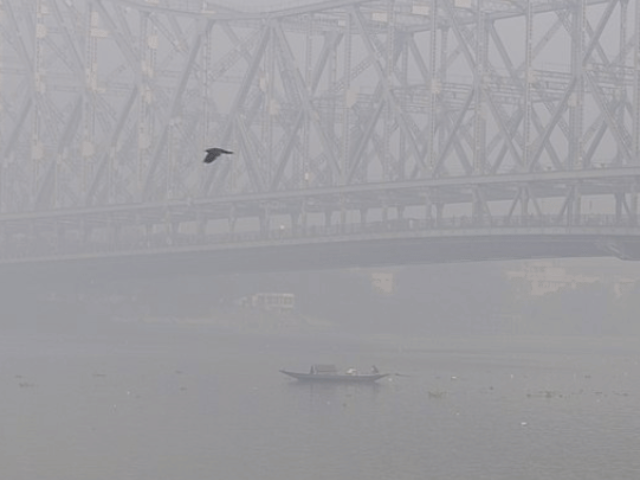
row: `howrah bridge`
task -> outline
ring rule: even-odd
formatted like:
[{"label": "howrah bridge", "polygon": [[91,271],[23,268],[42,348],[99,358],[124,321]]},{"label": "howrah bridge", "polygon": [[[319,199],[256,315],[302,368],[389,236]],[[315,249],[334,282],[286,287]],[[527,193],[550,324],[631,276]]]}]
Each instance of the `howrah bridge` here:
[{"label": "howrah bridge", "polygon": [[[11,275],[62,271],[154,275],[179,271],[238,272],[556,257],[597,257],[640,258],[638,195],[640,176],[640,7],[627,0],[308,0],[263,7],[246,2],[187,0],[1,0],[0,5],[0,270]],[[235,154],[205,166],[202,151],[212,145],[231,149]]]}]

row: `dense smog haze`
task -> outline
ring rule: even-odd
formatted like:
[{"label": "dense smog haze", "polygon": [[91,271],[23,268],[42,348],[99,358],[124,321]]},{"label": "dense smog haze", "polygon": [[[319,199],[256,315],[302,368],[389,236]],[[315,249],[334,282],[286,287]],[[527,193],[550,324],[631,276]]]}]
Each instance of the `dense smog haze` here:
[{"label": "dense smog haze", "polygon": [[37,1],[0,1],[0,463],[3,478],[67,480],[277,479],[636,480],[638,470],[640,386],[640,228],[638,224],[638,180],[640,176],[640,8],[626,0],[553,1],[413,0],[163,0]]}]

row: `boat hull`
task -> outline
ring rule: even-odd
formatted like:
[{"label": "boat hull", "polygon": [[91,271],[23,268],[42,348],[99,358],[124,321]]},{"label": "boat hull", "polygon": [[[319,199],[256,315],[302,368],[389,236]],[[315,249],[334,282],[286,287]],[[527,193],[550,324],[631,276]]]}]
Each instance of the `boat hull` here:
[{"label": "boat hull", "polygon": [[372,383],[389,375],[385,373],[371,374],[357,374],[353,375],[345,374],[329,374],[317,373],[313,374],[309,373],[292,372],[284,370],[280,370],[280,372],[293,378],[300,381],[307,382],[332,383]]}]

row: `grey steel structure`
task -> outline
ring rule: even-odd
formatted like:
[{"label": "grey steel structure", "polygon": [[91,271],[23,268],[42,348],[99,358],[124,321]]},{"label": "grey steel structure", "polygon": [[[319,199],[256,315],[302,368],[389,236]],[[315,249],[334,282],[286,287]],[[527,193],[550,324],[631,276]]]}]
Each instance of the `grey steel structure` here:
[{"label": "grey steel structure", "polygon": [[[232,260],[291,258],[302,268],[318,266],[546,256],[605,255],[634,258],[640,250],[640,229],[637,225],[640,166],[640,8],[626,0],[328,0],[273,7],[268,12],[198,0],[0,0],[0,261],[4,266],[38,262],[179,256],[234,266]],[[235,151],[234,155],[203,165],[204,149],[215,145]]]}]

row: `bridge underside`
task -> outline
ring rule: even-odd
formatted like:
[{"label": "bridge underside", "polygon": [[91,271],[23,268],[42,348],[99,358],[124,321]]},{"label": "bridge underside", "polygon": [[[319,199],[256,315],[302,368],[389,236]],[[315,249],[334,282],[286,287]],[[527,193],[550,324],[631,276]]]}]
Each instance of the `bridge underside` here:
[{"label": "bridge underside", "polygon": [[3,266],[0,275],[3,281],[44,285],[67,283],[109,283],[131,278],[150,278],[190,275],[214,276],[233,274],[355,268],[364,268],[458,262],[501,261],[536,258],[615,257],[626,260],[640,260],[640,235],[624,231],[616,235],[588,232],[572,234],[538,231],[523,235],[513,234],[501,235],[489,234],[472,236],[455,233],[450,235],[444,234],[435,237],[390,235],[386,238],[378,238],[365,241],[345,238],[321,243],[314,241],[247,245],[241,248],[220,247],[207,249],[157,250],[141,254],[105,256],[89,256],[60,259],[42,259],[37,262]]}]

